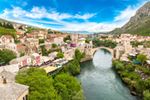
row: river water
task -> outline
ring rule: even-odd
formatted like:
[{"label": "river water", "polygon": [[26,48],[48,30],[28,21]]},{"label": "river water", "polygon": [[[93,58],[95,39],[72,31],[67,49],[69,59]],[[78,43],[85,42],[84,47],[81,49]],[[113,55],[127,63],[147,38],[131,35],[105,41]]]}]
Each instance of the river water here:
[{"label": "river water", "polygon": [[86,100],[137,100],[136,97],[132,96],[130,93],[129,89],[124,85],[119,77],[114,71],[112,68],[112,55],[107,51],[103,49],[101,49],[96,52],[92,61],[88,61],[81,64],[81,73],[78,77],[79,80],[81,81],[84,92],[84,93]]}]

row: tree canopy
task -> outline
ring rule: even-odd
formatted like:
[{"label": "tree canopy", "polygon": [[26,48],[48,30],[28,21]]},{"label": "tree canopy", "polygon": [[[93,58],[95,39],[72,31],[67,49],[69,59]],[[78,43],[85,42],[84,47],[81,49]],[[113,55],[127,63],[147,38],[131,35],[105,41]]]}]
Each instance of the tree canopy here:
[{"label": "tree canopy", "polygon": [[75,51],[74,59],[76,59],[79,63],[80,61],[84,56],[85,54],[79,51],[81,50],[77,49]]},{"label": "tree canopy", "polygon": [[39,44],[45,43],[44,39],[39,39]]},{"label": "tree canopy", "polygon": [[71,39],[70,35],[66,35],[68,36],[64,37],[63,41],[65,42],[70,41],[71,41]]},{"label": "tree canopy", "polygon": [[57,54],[57,58],[63,58],[64,56],[65,55],[61,52],[58,52]]},{"label": "tree canopy", "polygon": [[30,68],[19,72],[17,76],[16,77],[16,82],[29,86],[29,100],[83,100],[84,97],[83,94],[81,86],[77,79],[72,76],[68,75],[70,74],[61,73],[53,77],[49,76],[48,74],[48,77],[46,73],[43,69],[35,68]]},{"label": "tree canopy", "polygon": [[52,48],[56,48],[57,46],[57,44],[53,43],[52,46]]},{"label": "tree canopy", "polygon": [[85,54],[80,52],[80,50],[76,49],[75,52],[74,59],[68,63],[64,66],[64,70],[63,71],[68,73],[74,76],[79,74],[81,69],[80,68],[80,62],[82,58],[83,58]]},{"label": "tree canopy", "polygon": [[60,96],[61,94],[62,100],[82,100],[84,99],[83,92],[81,88],[81,86],[77,79],[72,76],[68,75],[70,74],[63,74],[65,73],[57,75],[54,79],[55,81],[55,86],[57,91]]},{"label": "tree canopy", "polygon": [[94,38],[93,41],[94,46],[96,47],[103,46],[111,48],[115,48],[117,44],[117,43],[111,40],[100,40],[96,38]]},{"label": "tree canopy", "polygon": [[42,69],[34,68],[30,68],[30,69],[23,71],[19,72],[17,76],[16,77],[16,81],[19,83],[27,85],[30,87],[29,90],[30,94],[29,92],[29,100],[60,100],[60,97],[58,96],[56,91],[53,85],[53,80],[52,78],[47,76],[46,72]]},{"label": "tree canopy", "polygon": [[150,90],[145,90],[143,94],[144,96],[144,100],[150,100]]},{"label": "tree canopy", "polygon": [[[43,56],[47,56],[48,54],[48,52],[46,48],[45,49],[45,45],[42,45],[40,46],[41,50]],[[39,39],[39,44],[41,44],[45,43],[44,39]]]},{"label": "tree canopy", "polygon": [[137,57],[137,60],[143,65],[147,59],[147,56],[143,54],[139,54]]},{"label": "tree canopy", "polygon": [[0,63],[7,64],[13,59],[16,58],[16,53],[13,52],[13,51],[6,49],[2,49],[4,50],[0,50]]},{"label": "tree canopy", "polygon": [[7,23],[3,22],[2,24],[0,21],[0,26],[3,27],[11,29],[14,29],[13,25],[11,23]]}]

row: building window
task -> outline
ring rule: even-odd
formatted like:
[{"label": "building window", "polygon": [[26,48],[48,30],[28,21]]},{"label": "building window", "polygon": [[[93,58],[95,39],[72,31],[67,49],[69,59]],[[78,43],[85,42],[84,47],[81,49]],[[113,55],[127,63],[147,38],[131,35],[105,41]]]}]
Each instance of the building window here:
[{"label": "building window", "polygon": [[23,100],[28,100],[28,96],[26,94],[23,98]]},{"label": "building window", "polygon": [[22,100],[26,100],[26,96],[22,98],[24,99]]}]

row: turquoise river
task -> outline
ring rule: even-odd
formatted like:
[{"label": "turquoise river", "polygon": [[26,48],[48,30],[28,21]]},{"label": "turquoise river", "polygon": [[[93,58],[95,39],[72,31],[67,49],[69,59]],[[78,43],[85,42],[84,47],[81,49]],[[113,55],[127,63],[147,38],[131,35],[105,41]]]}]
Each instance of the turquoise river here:
[{"label": "turquoise river", "polygon": [[129,89],[124,85],[119,77],[112,68],[112,55],[107,51],[103,49],[100,49],[95,53],[92,61],[88,61],[81,64],[81,74],[78,76],[77,76],[80,81],[81,81],[84,92],[84,93],[86,100],[137,100],[137,98],[136,97],[131,95]]}]

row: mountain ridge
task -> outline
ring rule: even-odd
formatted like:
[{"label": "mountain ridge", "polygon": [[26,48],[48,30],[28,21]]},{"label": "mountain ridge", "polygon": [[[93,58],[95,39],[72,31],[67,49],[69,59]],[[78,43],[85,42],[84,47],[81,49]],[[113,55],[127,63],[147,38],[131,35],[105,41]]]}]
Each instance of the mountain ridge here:
[{"label": "mountain ridge", "polygon": [[113,34],[117,34],[128,33],[132,34],[145,35],[150,35],[150,1],[148,2],[142,6],[142,7],[138,9],[135,15],[136,16],[131,17],[129,21],[130,22],[127,22],[124,26],[120,28],[117,28],[109,33]]}]

